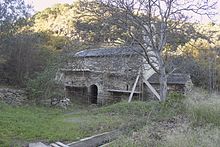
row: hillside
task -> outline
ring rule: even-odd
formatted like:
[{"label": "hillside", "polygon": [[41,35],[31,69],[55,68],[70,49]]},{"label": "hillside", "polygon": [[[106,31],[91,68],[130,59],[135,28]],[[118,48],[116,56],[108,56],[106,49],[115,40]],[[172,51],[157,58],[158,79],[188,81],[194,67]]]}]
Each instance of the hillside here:
[{"label": "hillside", "polygon": [[32,25],[32,29],[37,32],[42,31],[47,31],[51,32],[55,35],[60,36],[66,36],[74,40],[85,42],[95,43],[115,41],[119,38],[122,39],[127,39],[124,37],[128,37],[125,30],[121,29],[119,26],[120,22],[115,19],[108,11],[97,2],[92,2],[88,3],[81,1],[75,1],[72,5],[66,4],[58,4],[50,8],[48,8],[34,15],[31,19]]},{"label": "hillside", "polygon": [[[42,11],[37,13],[30,19],[32,23],[31,25],[33,30],[37,32],[40,31],[47,31],[51,32],[55,35],[62,36],[67,36],[74,40],[75,39],[82,41],[97,42],[103,42],[114,41],[119,38],[125,41],[126,37],[130,37],[127,31],[122,27],[122,23],[117,14],[113,14],[106,8],[100,4],[96,2],[89,2],[89,3],[82,1],[77,1],[72,4],[58,4],[50,8],[48,8]],[[200,34],[201,37],[208,39],[209,38],[213,41],[218,41],[220,32],[220,25],[216,24],[206,24],[190,23],[188,24],[181,24],[181,27],[188,31],[195,31]],[[189,37],[193,38],[195,37],[191,36]]]}]

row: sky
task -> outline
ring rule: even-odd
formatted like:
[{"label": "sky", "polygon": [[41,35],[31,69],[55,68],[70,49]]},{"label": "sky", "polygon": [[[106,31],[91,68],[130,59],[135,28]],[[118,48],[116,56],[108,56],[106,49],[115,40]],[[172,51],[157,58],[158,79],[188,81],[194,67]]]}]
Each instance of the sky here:
[{"label": "sky", "polygon": [[[66,3],[71,4],[75,1],[73,0],[25,0],[27,3],[32,5],[35,11],[40,11],[48,7],[50,7],[58,3]],[[216,9],[218,13],[215,17],[211,18],[213,19],[211,20],[208,18],[204,16],[200,17],[202,16],[197,16],[196,19],[198,21],[204,23],[214,22],[220,24],[220,1],[218,0],[217,8]]]}]

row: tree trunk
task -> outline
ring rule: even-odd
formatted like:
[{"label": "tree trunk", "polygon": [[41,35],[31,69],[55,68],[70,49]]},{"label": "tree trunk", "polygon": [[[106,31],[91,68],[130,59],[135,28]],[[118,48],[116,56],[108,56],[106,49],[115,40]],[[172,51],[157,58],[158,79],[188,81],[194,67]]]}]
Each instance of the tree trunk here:
[{"label": "tree trunk", "polygon": [[165,69],[165,66],[161,66],[163,67],[160,67],[160,97],[161,101],[165,101],[166,100],[167,92],[167,77]]},{"label": "tree trunk", "polygon": [[209,90],[210,95],[212,92],[212,62],[211,57],[208,57],[208,72],[209,76],[208,74],[209,80],[209,85],[208,83],[209,86],[208,88]]}]

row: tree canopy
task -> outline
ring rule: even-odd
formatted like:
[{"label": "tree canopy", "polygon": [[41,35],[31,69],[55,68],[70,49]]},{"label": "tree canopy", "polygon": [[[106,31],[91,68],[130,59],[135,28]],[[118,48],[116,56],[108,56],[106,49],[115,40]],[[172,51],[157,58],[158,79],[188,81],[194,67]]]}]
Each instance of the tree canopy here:
[{"label": "tree canopy", "polygon": [[[151,17],[150,24],[144,22],[149,22],[149,16],[141,9],[149,4],[139,1],[141,5],[139,13],[136,11],[139,5],[132,3],[134,1],[121,1],[117,0],[113,1],[88,1],[86,0],[76,1],[72,4],[58,4],[52,7],[37,13],[30,17],[31,7],[25,4],[23,0],[3,0],[0,4],[0,50],[1,54],[0,58],[1,78],[6,79],[11,83],[15,83],[19,85],[25,85],[26,81],[35,77],[47,67],[51,59],[56,54],[61,54],[63,50],[67,49],[71,51],[87,48],[94,48],[98,46],[141,44],[145,43],[143,39],[143,30],[148,31],[144,26],[154,24],[156,31],[148,34],[156,34],[155,43],[156,47],[159,47],[160,39],[158,36],[164,26],[164,21],[166,21],[166,37],[166,43],[161,49],[161,55],[164,59],[164,63],[167,65],[167,69],[172,70],[173,65],[178,62],[169,60],[175,58],[190,58],[191,62],[184,67],[196,66],[197,71],[208,71],[203,73],[209,73],[209,66],[216,66],[215,71],[211,71],[218,77],[216,73],[220,72],[218,60],[219,53],[218,51],[220,43],[220,25],[216,24],[202,24],[185,21],[186,17],[181,13],[173,15],[171,19],[164,20],[164,18],[159,18],[160,12],[156,11],[155,15]],[[204,74],[200,72],[202,76],[192,77],[196,81],[203,81],[200,79],[210,80],[204,78]],[[186,72],[192,75],[194,71],[186,68],[180,72]],[[199,82],[193,82],[199,85],[207,85],[207,82],[203,83]],[[209,62],[208,55],[212,59],[217,59]],[[200,11],[208,8],[206,7],[201,7]],[[116,5],[116,3],[123,2],[122,5]],[[167,11],[162,11],[164,17]],[[177,11],[177,9],[173,9],[173,13]],[[196,8],[194,4],[190,7]],[[163,3],[172,1],[162,1]],[[176,0],[176,4],[180,4]],[[195,9],[190,10],[195,12]],[[202,11],[197,12],[202,14]]]}]

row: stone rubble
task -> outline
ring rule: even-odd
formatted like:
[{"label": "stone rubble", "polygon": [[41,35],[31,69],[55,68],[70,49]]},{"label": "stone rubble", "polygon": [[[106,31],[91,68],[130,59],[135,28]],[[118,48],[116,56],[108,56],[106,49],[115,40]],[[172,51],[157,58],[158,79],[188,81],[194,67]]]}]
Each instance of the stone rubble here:
[{"label": "stone rubble", "polygon": [[20,105],[24,104],[27,99],[27,95],[25,91],[23,90],[18,89],[6,88],[0,88],[0,102],[2,102],[12,105]]}]

